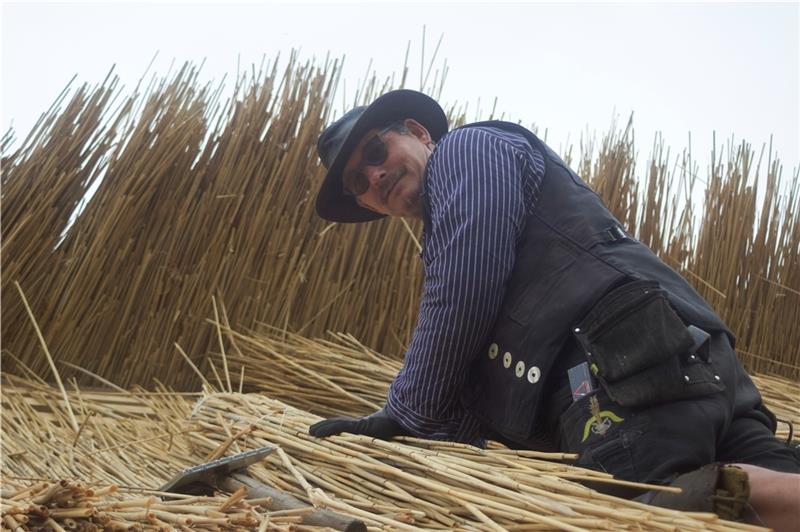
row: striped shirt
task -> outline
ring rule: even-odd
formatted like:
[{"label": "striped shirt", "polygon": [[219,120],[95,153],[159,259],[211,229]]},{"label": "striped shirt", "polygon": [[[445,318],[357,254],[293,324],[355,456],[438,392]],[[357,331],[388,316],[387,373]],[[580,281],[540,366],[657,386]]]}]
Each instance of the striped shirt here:
[{"label": "striped shirt", "polygon": [[544,172],[543,156],[520,135],[495,128],[481,126],[458,129],[443,137],[433,151],[425,171],[425,193],[429,210],[424,233],[423,257],[425,276],[424,289],[417,322],[403,367],[391,385],[385,409],[386,413],[415,436],[477,444],[481,438],[478,421],[461,405],[461,393],[474,357],[486,342],[496,319],[515,260],[516,246],[524,228],[526,217],[534,208]]}]

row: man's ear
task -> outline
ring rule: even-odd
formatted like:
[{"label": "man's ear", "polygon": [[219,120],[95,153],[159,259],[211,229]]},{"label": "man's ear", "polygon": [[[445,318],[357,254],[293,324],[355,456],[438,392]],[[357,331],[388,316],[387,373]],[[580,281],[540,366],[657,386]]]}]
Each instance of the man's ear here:
[{"label": "man's ear", "polygon": [[424,144],[427,146],[432,146],[433,142],[429,132],[424,126],[415,120],[410,118],[404,119],[404,124],[407,129]]}]

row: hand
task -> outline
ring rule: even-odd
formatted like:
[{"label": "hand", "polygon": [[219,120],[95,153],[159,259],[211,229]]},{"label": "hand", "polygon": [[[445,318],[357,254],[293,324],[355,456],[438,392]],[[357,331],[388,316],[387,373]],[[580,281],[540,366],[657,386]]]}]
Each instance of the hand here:
[{"label": "hand", "polygon": [[316,423],[309,428],[309,434],[315,437],[325,437],[342,433],[360,434],[387,440],[399,435],[410,435],[407,431],[381,409],[370,416],[359,418],[340,417],[324,420]]}]

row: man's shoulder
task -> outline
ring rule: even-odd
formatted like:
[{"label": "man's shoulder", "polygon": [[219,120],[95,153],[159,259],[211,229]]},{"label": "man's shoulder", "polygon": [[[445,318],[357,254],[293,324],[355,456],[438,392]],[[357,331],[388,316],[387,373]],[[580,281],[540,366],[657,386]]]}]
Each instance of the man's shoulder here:
[{"label": "man's shoulder", "polygon": [[452,130],[443,136],[438,145],[446,151],[468,148],[475,148],[480,146],[493,147],[510,144],[513,148],[525,150],[530,149],[530,144],[525,135],[525,129],[521,126],[508,122],[492,121],[494,122],[481,122],[464,125]]}]

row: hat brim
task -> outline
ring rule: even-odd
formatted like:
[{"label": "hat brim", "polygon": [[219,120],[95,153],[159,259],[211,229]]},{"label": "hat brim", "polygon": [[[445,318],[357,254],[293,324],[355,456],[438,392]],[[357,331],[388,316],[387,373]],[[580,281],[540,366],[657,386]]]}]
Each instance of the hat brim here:
[{"label": "hat brim", "polygon": [[385,217],[359,205],[353,197],[344,193],[342,183],[342,172],[353,149],[365,134],[374,128],[388,124],[393,121],[411,118],[423,125],[428,131],[433,141],[438,141],[447,131],[448,126],[446,114],[436,101],[422,93],[411,90],[402,89],[389,92],[376,99],[363,113],[354,124],[325,177],[316,198],[316,211],[319,216],[330,221],[349,223],[367,222]]}]

